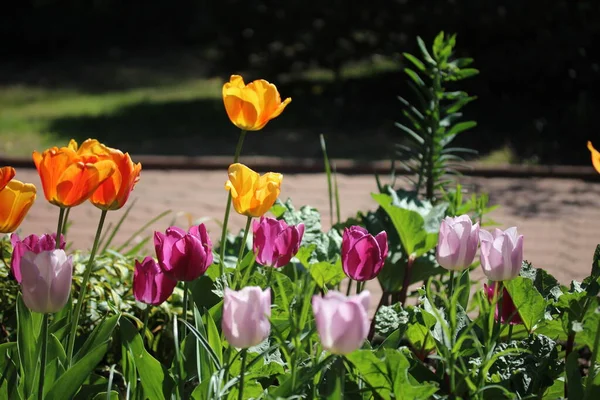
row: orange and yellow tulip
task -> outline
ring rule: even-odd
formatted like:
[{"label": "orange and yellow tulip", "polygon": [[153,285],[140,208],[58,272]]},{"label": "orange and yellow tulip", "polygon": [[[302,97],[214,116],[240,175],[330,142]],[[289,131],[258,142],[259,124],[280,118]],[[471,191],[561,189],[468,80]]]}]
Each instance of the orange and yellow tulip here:
[{"label": "orange and yellow tulip", "polygon": [[242,77],[238,75],[232,75],[229,82],[225,83],[222,90],[222,94],[224,103],[228,116],[232,123],[242,130],[253,131],[261,130],[270,120],[275,118],[280,115],[286,106],[291,102],[291,98],[286,98],[282,103],[281,98],[276,86],[264,80],[256,80],[246,85],[245,84]]},{"label": "orange and yellow tulip", "polygon": [[76,141],[72,140],[68,146],[60,148],[54,147],[46,150],[42,153],[35,151],[33,155],[33,160],[40,176],[45,196],[49,202],[60,207],[74,207],[84,202],[91,197],[95,190],[114,173],[117,167],[107,151],[103,152],[106,147],[91,139],[87,144],[78,149]]},{"label": "orange and yellow tulip", "polygon": [[15,231],[21,223],[35,200],[36,194],[36,187],[32,184],[24,183],[18,180],[12,179],[6,184],[4,188],[0,190],[0,233],[7,233]]},{"label": "orange and yellow tulip", "polygon": [[121,208],[127,201],[132,190],[139,179],[140,173],[142,167],[140,163],[134,164],[131,159],[128,153],[124,153],[116,149],[109,148],[110,155],[117,168],[113,175],[98,187],[89,200],[97,207],[104,210],[116,210]]},{"label": "orange and yellow tulip", "polygon": [[600,173],[600,152],[595,149],[592,145],[591,141],[588,141],[587,146],[591,153],[592,163],[597,172]]},{"label": "orange and yellow tulip", "polygon": [[240,214],[252,217],[259,217],[265,214],[273,205],[279,195],[281,183],[283,178],[282,174],[270,172],[261,176],[256,172],[244,165],[239,163],[231,164],[228,170],[229,179],[225,185],[225,189],[230,191],[235,210]]},{"label": "orange and yellow tulip", "polygon": [[15,170],[14,168],[9,166],[5,166],[5,167],[0,168],[0,190],[4,189],[5,186],[14,178],[15,174]]}]

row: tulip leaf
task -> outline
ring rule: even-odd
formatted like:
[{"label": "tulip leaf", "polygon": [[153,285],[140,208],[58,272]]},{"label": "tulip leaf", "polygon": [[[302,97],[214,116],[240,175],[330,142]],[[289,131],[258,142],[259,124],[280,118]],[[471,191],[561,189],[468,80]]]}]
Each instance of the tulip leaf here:
[{"label": "tulip leaf", "polygon": [[0,398],[5,399],[16,399],[20,398],[17,388],[18,369],[15,361],[17,354],[17,342],[9,342],[7,343],[0,344]]},{"label": "tulip leaf", "polygon": [[320,288],[331,287],[336,285],[342,281],[345,277],[345,274],[342,268],[340,258],[334,265],[328,262],[319,262],[311,265],[309,271],[311,276],[316,283]]},{"label": "tulip leaf", "polygon": [[39,349],[38,346],[38,336],[41,329],[43,314],[31,312],[24,303],[21,295],[19,294],[17,300],[17,344],[21,369],[20,373],[25,397],[28,398],[32,394],[39,375],[38,362]]},{"label": "tulip leaf", "polygon": [[111,390],[110,395],[106,392],[101,392],[96,394],[93,398],[93,400],[108,400],[106,399],[113,400],[119,400],[119,395],[117,391]]},{"label": "tulip leaf", "polygon": [[535,287],[533,281],[527,278],[517,277],[509,281],[505,281],[504,285],[509,293],[518,312],[527,330],[531,332],[539,322],[544,319],[546,304],[545,300]]},{"label": "tulip leaf", "polygon": [[99,345],[101,345],[105,342],[109,340],[112,336],[113,331],[120,319],[120,315],[116,315],[109,318],[105,318],[94,330],[88,337],[82,346],[75,355],[73,359],[73,363],[75,363],[81,359],[89,350],[94,348]]}]

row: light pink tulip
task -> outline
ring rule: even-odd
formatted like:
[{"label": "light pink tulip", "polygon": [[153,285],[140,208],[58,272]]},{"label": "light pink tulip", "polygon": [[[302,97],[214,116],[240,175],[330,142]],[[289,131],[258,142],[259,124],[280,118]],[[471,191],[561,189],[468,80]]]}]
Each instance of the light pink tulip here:
[{"label": "light pink tulip", "polygon": [[[19,284],[21,281],[20,260],[24,252],[29,251],[36,253],[44,251],[54,250],[56,247],[56,241],[55,243],[56,234],[43,234],[39,236],[34,234],[28,236],[22,240],[20,238],[16,233],[13,233],[10,239],[13,246],[13,251],[11,259],[11,272]],[[61,235],[61,242],[59,248],[64,250],[66,243],[63,235]]]},{"label": "light pink tulip", "polygon": [[253,250],[256,255],[256,260],[260,265],[273,267],[277,268],[282,267],[289,263],[292,257],[298,252],[304,231],[304,224],[301,223],[296,226],[289,226],[282,220],[278,220],[271,218],[261,217],[259,221],[253,221],[253,232],[254,236],[253,245]]},{"label": "light pink tulip", "polygon": [[68,300],[71,288],[73,264],[71,256],[67,256],[63,250],[57,250],[43,251],[39,253],[28,251],[24,252],[20,260],[22,294],[25,305],[34,312],[45,313],[52,313],[57,312],[63,308]]},{"label": "light pink tulip", "polygon": [[370,291],[364,291],[357,295],[347,297],[340,293],[335,291],[329,291],[324,297],[318,296],[313,296],[312,300],[312,304],[317,330],[319,334],[322,346],[326,350],[334,354],[348,354],[361,347],[369,332],[369,320],[367,312],[370,300]]},{"label": "light pink tulip", "polygon": [[518,235],[516,227],[512,227],[504,231],[496,229],[491,233],[481,229],[479,234],[481,247],[480,252],[481,265],[486,276],[493,281],[501,281],[513,279],[519,275],[521,269],[523,258],[523,235]]},{"label": "light pink tulip", "polygon": [[270,287],[263,291],[259,287],[246,287],[238,291],[234,291],[225,287],[222,317],[222,331],[227,341],[232,345],[238,348],[246,348],[260,344],[263,341],[269,336],[271,328],[269,318],[271,314],[271,294]]},{"label": "light pink tulip", "polygon": [[454,218],[446,217],[441,223],[436,254],[437,261],[444,269],[459,271],[466,269],[472,264],[475,257],[478,245],[480,225],[477,223],[473,225],[469,216],[463,215]]}]

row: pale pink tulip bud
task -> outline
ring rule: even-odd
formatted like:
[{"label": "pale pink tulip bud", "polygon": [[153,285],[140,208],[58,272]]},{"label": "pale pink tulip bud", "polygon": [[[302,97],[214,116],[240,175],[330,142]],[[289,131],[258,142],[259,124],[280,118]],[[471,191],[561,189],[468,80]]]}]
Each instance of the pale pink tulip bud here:
[{"label": "pale pink tulip bud", "polygon": [[438,241],[436,256],[438,262],[444,269],[459,271],[466,269],[472,264],[476,254],[479,238],[479,223],[473,225],[470,217],[466,215],[462,215],[454,218],[446,217],[441,223]]},{"label": "pale pink tulip bud", "polygon": [[269,318],[271,314],[271,294],[270,287],[263,291],[259,287],[246,287],[238,291],[234,291],[225,287],[222,317],[222,331],[227,341],[232,345],[238,348],[248,348],[259,344],[269,336],[271,328]]},{"label": "pale pink tulip bud", "polygon": [[491,233],[484,230],[480,230],[480,257],[483,270],[488,279],[495,281],[503,281],[513,279],[519,275],[521,269],[523,258],[523,235],[518,235],[516,227],[512,227],[504,231],[496,229]]}]

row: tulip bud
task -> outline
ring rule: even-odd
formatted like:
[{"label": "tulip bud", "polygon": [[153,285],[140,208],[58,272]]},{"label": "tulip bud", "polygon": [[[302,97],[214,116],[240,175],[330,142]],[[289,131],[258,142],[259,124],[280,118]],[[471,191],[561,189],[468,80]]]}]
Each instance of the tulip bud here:
[{"label": "tulip bud", "polygon": [[[48,251],[56,249],[56,234],[43,234],[40,236],[33,234],[20,241],[18,234],[12,234],[10,239],[13,246],[13,250],[11,260],[11,273],[20,284],[21,280],[21,273],[20,262],[23,255],[26,251],[30,251],[36,254],[38,254],[44,251]],[[60,249],[64,250],[66,243],[63,235],[61,235]]]},{"label": "tulip bud", "polygon": [[222,321],[222,331],[227,341],[232,345],[238,348],[246,348],[257,345],[266,339],[270,335],[271,294],[270,287],[263,291],[258,287],[246,287],[237,292],[225,287],[223,304]]},{"label": "tulip bud", "polygon": [[475,257],[478,245],[479,235],[479,223],[473,225],[470,217],[466,215],[453,218],[447,216],[443,221],[442,219],[438,240],[436,256],[438,262],[444,269],[459,271],[464,270],[472,264]]},{"label": "tulip bud", "polygon": [[173,226],[168,228],[165,233],[155,232],[154,239],[154,243],[159,265],[162,270],[169,278],[179,281],[192,281],[204,274],[213,261],[212,249],[212,245],[204,224],[191,227],[188,233],[181,229]]},{"label": "tulip bud", "polygon": [[600,152],[595,149],[592,144],[591,141],[588,141],[587,146],[591,154],[591,157],[592,163],[597,172],[600,173]]},{"label": "tulip bud", "polygon": [[253,221],[253,228],[254,237],[253,242],[253,250],[256,255],[256,260],[260,265],[278,268],[284,266],[289,263],[292,257],[298,252],[304,231],[304,224],[300,224],[296,226],[289,226],[282,220],[278,220],[271,218],[261,217],[260,221]]},{"label": "tulip bud", "polygon": [[135,259],[135,265],[133,281],[133,291],[135,299],[141,302],[151,305],[161,305],[172,294],[177,282],[166,276],[157,263],[152,257],[145,257],[141,263]]},{"label": "tulip bud", "polygon": [[[497,322],[499,309],[501,304],[501,324],[506,324],[507,323],[511,325],[522,324],[522,320],[506,288],[503,288],[501,303],[500,302],[496,303],[495,318]],[[492,282],[490,286],[484,284],[484,289],[490,302],[492,302],[494,297],[494,293],[496,282]]]},{"label": "tulip bud", "polygon": [[32,251],[25,251],[20,260],[20,268],[22,277],[21,284],[24,304],[34,312],[45,313],[52,313],[60,311],[66,304],[70,294],[73,268],[72,257],[65,254],[64,250],[58,249],[56,250],[42,251],[38,254]]},{"label": "tulip bud", "polygon": [[519,275],[521,269],[523,258],[523,235],[517,235],[517,227],[512,227],[504,231],[496,229],[491,233],[482,229],[479,233],[481,247],[480,254],[481,265],[486,276],[493,281],[498,281],[511,280]]},{"label": "tulip bud", "polygon": [[263,216],[274,204],[280,193],[280,188],[283,178],[282,174],[270,172],[261,175],[244,165],[239,163],[234,163],[229,166],[228,171],[229,178],[225,185],[225,189],[230,192],[233,206],[237,213],[247,216],[256,217]]},{"label": "tulip bud", "polygon": [[348,354],[359,348],[367,337],[369,332],[369,320],[367,312],[369,306],[370,296],[370,291],[364,291],[357,295],[347,297],[340,293],[335,291],[330,291],[323,297],[313,295],[312,304],[317,330],[319,334],[322,346],[326,350],[334,354]]},{"label": "tulip bud", "polygon": [[345,229],[343,235],[341,252],[342,258],[342,266],[345,273],[348,277],[357,281],[366,281],[375,278],[381,270],[385,262],[388,253],[387,234],[384,230],[375,236],[369,234],[367,230],[359,226],[352,226]]}]

